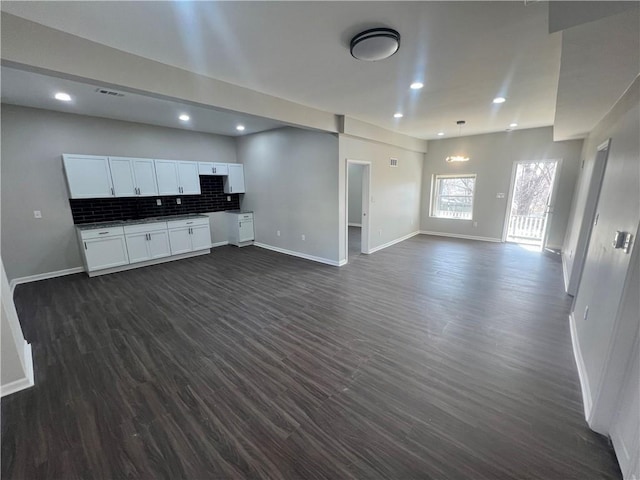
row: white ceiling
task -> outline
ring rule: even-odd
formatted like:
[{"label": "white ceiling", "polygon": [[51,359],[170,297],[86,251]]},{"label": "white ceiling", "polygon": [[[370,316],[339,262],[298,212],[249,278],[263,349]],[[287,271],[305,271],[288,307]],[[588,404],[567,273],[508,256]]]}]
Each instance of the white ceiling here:
[{"label": "white ceiling", "polygon": [[[515,121],[523,128],[553,125],[561,48],[561,33],[548,34],[547,3],[501,2],[1,2],[3,11],[121,50],[323,110],[346,115],[418,138],[433,139],[440,130],[449,135],[457,135],[456,119],[467,120],[463,135],[500,131]],[[348,41],[356,33],[371,26],[385,26],[397,29],[402,37],[401,49],[392,58],[376,63],[360,62],[349,56]],[[415,80],[424,81],[424,89],[412,92],[408,85]],[[507,96],[507,102],[499,106],[490,102],[497,95]],[[392,117],[395,111],[403,111],[404,118],[397,120]],[[123,108],[128,114],[135,114],[135,108]]]},{"label": "white ceiling", "polygon": [[[129,92],[119,91],[125,95],[121,97],[97,93],[96,89],[105,85],[95,84],[91,85],[74,81],[6,67],[1,67],[2,101],[4,103],[115,119],[190,130],[233,136],[252,133],[282,127],[283,123],[233,112],[226,112],[200,106],[190,105]],[[69,93],[72,97],[72,101],[64,102],[53,99],[56,92]],[[181,122],[178,117],[182,114],[190,115],[189,122]],[[235,129],[240,124],[246,127],[242,133]]]}]

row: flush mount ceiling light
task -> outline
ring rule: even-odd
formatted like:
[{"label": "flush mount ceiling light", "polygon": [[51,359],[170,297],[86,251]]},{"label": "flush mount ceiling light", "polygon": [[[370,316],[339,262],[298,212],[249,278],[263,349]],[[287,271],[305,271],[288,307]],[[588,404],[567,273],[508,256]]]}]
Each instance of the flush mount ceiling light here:
[{"label": "flush mount ceiling light", "polygon": [[393,115],[394,118],[398,119],[403,117],[403,114],[399,112],[398,112]]},{"label": "flush mount ceiling light", "polygon": [[186,114],[182,114],[179,116],[179,120],[186,122],[190,120],[190,116]]},{"label": "flush mount ceiling light", "polygon": [[358,60],[369,61],[377,61],[385,59],[393,55],[398,51],[400,44],[400,34],[395,30],[387,28],[374,28],[362,32],[354,36],[350,43],[350,51],[352,56]]},{"label": "flush mount ceiling light", "polygon": [[[454,155],[446,157],[445,161],[448,163],[457,162],[466,162],[470,160],[471,159],[467,156],[461,155]],[[460,120],[455,123],[457,124],[459,129],[458,136],[459,138],[461,131],[461,127],[467,123],[463,120]]]},{"label": "flush mount ceiling light", "polygon": [[420,82],[415,82],[411,84],[410,87],[413,90],[418,90],[423,88],[424,86],[424,84]]},{"label": "flush mount ceiling light", "polygon": [[63,92],[59,92],[54,95],[54,98],[60,101],[68,102],[71,101],[71,96],[68,94]]},{"label": "flush mount ceiling light", "polygon": [[245,130],[245,126],[243,125],[237,125],[236,128],[236,130],[240,131],[244,131]]},{"label": "flush mount ceiling light", "polygon": [[493,99],[493,103],[496,104],[500,104],[505,102],[507,100],[503,97],[497,97]]}]

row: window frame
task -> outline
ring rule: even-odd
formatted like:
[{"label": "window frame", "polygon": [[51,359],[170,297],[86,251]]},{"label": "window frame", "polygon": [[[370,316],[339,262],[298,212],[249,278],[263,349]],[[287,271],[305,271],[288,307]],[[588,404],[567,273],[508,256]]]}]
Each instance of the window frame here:
[{"label": "window frame", "polygon": [[[474,217],[475,198],[477,187],[477,174],[473,173],[462,173],[458,174],[433,174],[432,179],[429,214],[430,218],[435,218],[447,220],[468,221],[473,221]],[[440,203],[439,200],[438,187],[440,179],[451,179],[454,178],[473,178],[474,182],[473,191],[471,197],[471,218],[449,217],[436,215],[437,207]]]}]

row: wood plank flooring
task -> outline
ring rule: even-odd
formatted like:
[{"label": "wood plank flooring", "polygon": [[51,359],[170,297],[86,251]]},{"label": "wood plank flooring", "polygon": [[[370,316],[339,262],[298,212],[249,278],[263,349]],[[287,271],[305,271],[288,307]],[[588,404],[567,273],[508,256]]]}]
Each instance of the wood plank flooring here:
[{"label": "wood plank flooring", "polygon": [[102,478],[189,479],[608,479],[621,478],[609,441],[589,430],[585,424],[567,317],[571,301],[563,292],[559,258],[527,251],[518,246],[418,236],[372,255],[355,255],[345,268],[330,267],[256,248],[219,247],[206,256],[90,279],[81,274],[18,286],[15,299],[26,337],[34,347],[36,387],[2,399],[2,479]]}]

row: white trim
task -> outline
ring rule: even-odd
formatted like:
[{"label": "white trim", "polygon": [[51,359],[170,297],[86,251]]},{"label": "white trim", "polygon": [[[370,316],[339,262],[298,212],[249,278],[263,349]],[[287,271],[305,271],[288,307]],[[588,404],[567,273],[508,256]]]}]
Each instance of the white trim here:
[{"label": "white trim", "polygon": [[568,293],[569,283],[569,274],[567,265],[566,261],[566,257],[564,252],[562,252],[561,255],[562,263],[562,267],[564,286],[565,292]]},{"label": "white trim", "polygon": [[348,226],[353,227],[362,227],[362,224],[360,223],[356,223],[350,222],[349,221]]},{"label": "white trim", "polygon": [[438,236],[464,239],[471,240],[491,242],[499,243],[503,243],[501,239],[497,238],[489,237],[484,237],[467,235],[450,233],[439,232],[429,231],[424,231],[422,230],[418,232],[421,233],[419,234]]},{"label": "white trim", "polygon": [[15,278],[10,281],[10,288],[12,295],[15,288],[18,284],[22,284],[31,282],[53,278],[72,274],[81,273],[85,271],[84,267],[74,267],[72,268],[38,274],[22,277]]},{"label": "white trim", "polygon": [[339,267],[346,265],[348,263],[347,259],[343,259],[339,261],[338,264]]},{"label": "white trim", "polygon": [[220,242],[216,242],[211,244],[211,248],[215,248],[221,246],[229,245],[229,242],[227,241],[222,241]]},{"label": "white trim", "polygon": [[25,341],[24,344],[24,359],[26,363],[23,367],[25,371],[25,375],[24,377],[4,385],[0,386],[0,396],[3,397],[34,386],[34,378],[31,345]]},{"label": "white trim", "polygon": [[210,247],[206,249],[200,250],[177,255],[173,255],[156,259],[124,265],[105,269],[88,272],[89,277],[93,277],[130,270],[164,263],[172,261],[184,259],[211,253]]},{"label": "white trim", "polygon": [[349,195],[349,164],[358,165],[363,166],[362,186],[361,217],[363,220],[361,224],[361,253],[371,253],[368,248],[371,244],[371,226],[372,196],[372,188],[371,183],[373,172],[373,166],[371,161],[360,160],[345,158],[344,214],[344,221],[345,229],[343,238],[339,238],[339,242],[344,242],[344,249],[346,260],[348,263],[349,249],[348,241]]},{"label": "white trim", "polygon": [[419,234],[421,232],[417,231],[415,231],[411,233],[386,243],[378,246],[371,249],[366,253],[371,254],[388,247],[401,242]]},{"label": "white trim", "polygon": [[309,260],[329,265],[336,266],[341,266],[341,262],[311,255],[300,252],[293,251],[270,245],[257,242],[254,242],[254,246],[265,249]]},{"label": "white trim", "polygon": [[572,345],[580,382],[584,408],[585,420],[589,421],[592,407],[591,393],[586,369],[581,352],[573,313],[569,314]]}]

